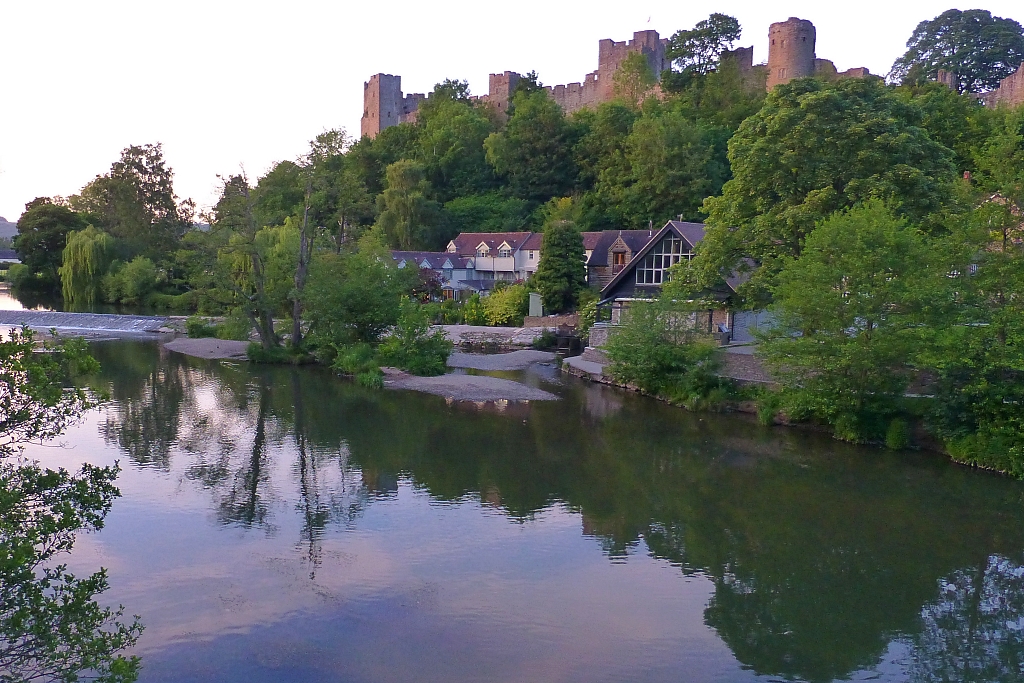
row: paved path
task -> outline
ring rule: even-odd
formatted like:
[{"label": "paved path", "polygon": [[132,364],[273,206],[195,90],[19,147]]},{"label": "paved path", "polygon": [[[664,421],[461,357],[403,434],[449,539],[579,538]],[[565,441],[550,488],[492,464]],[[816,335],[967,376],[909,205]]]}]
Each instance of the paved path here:
[{"label": "paved path", "polygon": [[0,312],[0,325],[20,326],[24,325],[36,330],[44,331],[53,328],[60,330],[83,330],[113,332],[133,334],[154,333],[166,327],[169,319],[162,316],[147,316],[41,311],[5,310]]}]

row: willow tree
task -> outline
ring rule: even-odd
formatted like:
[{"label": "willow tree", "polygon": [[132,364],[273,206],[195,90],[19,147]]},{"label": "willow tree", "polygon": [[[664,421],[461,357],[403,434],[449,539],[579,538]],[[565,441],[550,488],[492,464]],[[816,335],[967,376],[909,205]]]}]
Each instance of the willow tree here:
[{"label": "willow tree", "polygon": [[85,230],[70,232],[62,257],[62,264],[59,269],[64,301],[72,308],[80,306],[93,304],[96,300],[100,282],[109,265],[113,249],[113,238],[93,226],[88,226]]}]

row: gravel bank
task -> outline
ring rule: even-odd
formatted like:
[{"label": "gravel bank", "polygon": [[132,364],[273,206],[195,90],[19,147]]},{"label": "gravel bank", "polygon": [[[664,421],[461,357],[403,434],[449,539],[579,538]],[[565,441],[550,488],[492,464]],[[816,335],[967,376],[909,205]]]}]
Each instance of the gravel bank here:
[{"label": "gravel bank", "polygon": [[180,337],[164,344],[165,349],[191,356],[206,359],[228,359],[243,360],[247,358],[246,352],[249,342],[208,338],[192,338]]},{"label": "gravel bank", "polygon": [[556,354],[550,352],[530,350],[519,350],[513,352],[497,354],[473,354],[456,351],[451,354],[447,362],[447,366],[455,368],[466,368],[484,370],[522,370],[535,363],[552,361],[556,358]]},{"label": "gravel bank", "polygon": [[423,377],[413,376],[393,368],[385,368],[385,387],[393,389],[408,389],[442,396],[453,400],[478,401],[495,401],[499,400],[524,401],[558,400],[557,395],[510,380],[486,376],[466,375],[443,375],[435,377]]}]

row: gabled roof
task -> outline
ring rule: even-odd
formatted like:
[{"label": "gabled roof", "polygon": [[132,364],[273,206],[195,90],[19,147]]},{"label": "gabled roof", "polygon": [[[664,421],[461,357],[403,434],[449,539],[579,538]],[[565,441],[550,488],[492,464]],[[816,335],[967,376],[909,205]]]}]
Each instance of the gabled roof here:
[{"label": "gabled roof", "polygon": [[607,264],[607,252],[620,237],[632,253],[635,254],[646,246],[657,231],[649,230],[608,230],[597,232],[586,232],[582,233],[584,240],[584,249],[592,251],[588,264]]},{"label": "gabled roof", "polygon": [[12,249],[0,249],[0,261],[6,261],[19,260],[19,257],[16,251]]},{"label": "gabled roof", "polygon": [[[632,274],[637,266],[647,254],[670,230],[687,242],[691,251],[704,238],[705,228],[703,224],[678,221],[669,221],[663,228],[656,233],[640,251],[636,253],[627,265],[602,289],[602,293],[612,291],[628,274]],[[743,272],[734,272],[724,280],[726,284],[733,292],[750,278],[750,272],[756,267],[756,263],[747,257],[742,260],[745,267]]]},{"label": "gabled roof", "polygon": [[416,263],[419,268],[427,268],[437,270],[445,269],[447,261],[451,263],[451,268],[460,269],[472,267],[472,259],[445,252],[426,252],[393,250],[391,254],[393,259],[398,263]]},{"label": "gabled roof", "polygon": [[506,232],[502,233],[461,233],[452,240],[448,246],[450,252],[454,245],[454,252],[462,256],[475,256],[479,244],[486,244],[489,250],[497,251],[503,243],[507,243],[510,249],[514,252],[518,250],[536,233],[524,232]]}]

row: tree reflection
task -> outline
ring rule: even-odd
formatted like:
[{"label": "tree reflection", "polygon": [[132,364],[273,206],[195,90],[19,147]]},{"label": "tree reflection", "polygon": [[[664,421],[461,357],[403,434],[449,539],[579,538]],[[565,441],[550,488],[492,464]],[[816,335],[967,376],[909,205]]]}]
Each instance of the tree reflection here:
[{"label": "tree reflection", "polygon": [[957,681],[968,683],[1024,681],[1024,566],[1005,557],[993,555],[974,567],[958,570],[940,581],[938,599],[926,605],[922,611],[923,629],[913,641],[914,653],[912,680],[922,682]]},{"label": "tree reflection", "polygon": [[[597,539],[609,557],[626,558],[640,550],[710,579],[715,589],[704,616],[742,664],[759,674],[827,682],[877,664],[895,640],[914,644],[914,675],[919,681],[1024,679],[1019,664],[1024,580],[1018,565],[1006,560],[1024,551],[1024,517],[1021,484],[955,468],[938,460],[859,449],[812,435],[763,429],[737,419],[695,415],[620,393],[597,400],[591,387],[567,392],[564,401],[531,405],[513,416],[449,406],[435,396],[367,390],[315,368],[234,368],[220,364],[188,365],[150,351],[148,364],[139,352],[120,354],[109,365],[127,364],[123,393],[142,402],[109,423],[110,433],[136,462],[145,462],[142,443],[164,454],[173,442],[189,460],[185,476],[214,494],[222,522],[266,529],[271,523],[270,497],[291,486],[295,492],[299,544],[315,577],[329,528],[350,528],[371,499],[392,495],[404,477],[438,500],[457,501],[472,497],[523,522],[555,503],[580,513],[584,533]],[[271,452],[287,454],[291,469],[272,468]]]}]

